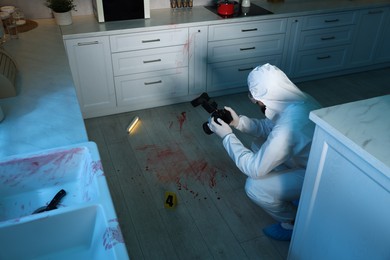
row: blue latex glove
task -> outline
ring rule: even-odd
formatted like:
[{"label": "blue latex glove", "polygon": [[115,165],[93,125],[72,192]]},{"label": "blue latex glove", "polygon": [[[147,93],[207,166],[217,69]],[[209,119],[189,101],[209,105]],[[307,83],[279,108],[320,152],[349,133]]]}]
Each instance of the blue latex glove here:
[{"label": "blue latex glove", "polygon": [[220,118],[217,119],[218,123],[215,122],[214,117],[210,118],[209,117],[208,123],[209,121],[208,125],[211,131],[212,131],[220,137],[223,138],[227,135],[231,133],[232,133],[232,131],[231,127],[227,124]]}]

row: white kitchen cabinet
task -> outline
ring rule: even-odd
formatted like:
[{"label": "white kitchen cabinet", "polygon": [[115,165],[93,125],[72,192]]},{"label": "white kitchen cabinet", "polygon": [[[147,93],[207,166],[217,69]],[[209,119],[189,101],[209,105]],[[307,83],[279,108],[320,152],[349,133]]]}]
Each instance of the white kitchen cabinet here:
[{"label": "white kitchen cabinet", "polygon": [[266,56],[247,59],[243,59],[221,62],[208,64],[207,75],[207,90],[211,92],[217,92],[214,94],[229,94],[239,92],[248,91],[247,78],[249,74],[253,69],[262,64],[269,63],[275,65],[281,64],[282,55],[274,55],[272,56]]},{"label": "white kitchen cabinet", "polygon": [[207,59],[207,48],[208,30],[208,26],[202,26],[198,27],[189,27],[189,47],[189,70],[188,74],[189,80],[189,95],[197,95],[201,93],[206,91],[206,87]]},{"label": "white kitchen cabinet", "polygon": [[296,35],[291,36],[290,44],[293,48],[290,50],[289,73],[289,77],[297,78],[341,70],[345,68],[348,59],[351,46],[353,42],[353,38],[357,17],[357,13],[352,11],[298,17],[289,21],[293,24],[292,29]]},{"label": "white kitchen cabinet", "polygon": [[189,93],[188,86],[188,58],[189,54],[188,43],[188,28],[183,29],[163,30],[151,32],[118,35],[110,36],[114,76],[115,88],[117,100],[118,110],[133,110],[174,103],[180,101],[182,97],[186,97]]},{"label": "white kitchen cabinet", "polygon": [[247,91],[247,75],[257,66],[267,63],[271,63],[280,67],[281,65],[282,56],[285,45],[285,39],[287,19],[277,19],[255,22],[233,23],[235,24],[209,26],[207,64],[207,91],[215,92],[213,94],[224,94]]},{"label": "white kitchen cabinet", "polygon": [[[294,81],[303,81],[388,66],[390,60],[390,6],[367,9],[357,7],[353,10],[320,12],[311,15],[307,13],[276,16],[255,16],[231,19],[217,19],[210,17],[211,21],[191,22],[197,19],[189,11],[183,19],[189,19],[187,23],[165,24],[167,18],[175,20],[178,13],[172,13],[172,17],[164,17],[162,25],[157,18],[152,24],[141,22],[138,27],[136,21],[123,21],[117,25],[103,26],[95,32],[84,35],[77,29],[94,28],[94,24],[85,25],[80,22],[62,30],[66,31],[65,43],[78,96],[84,117],[101,116],[149,107],[189,101],[202,92],[211,92],[210,95],[222,95],[247,91],[247,77],[252,69],[265,63],[271,63],[279,67]],[[152,77],[154,84],[147,80]],[[128,23],[128,29],[122,26]]]},{"label": "white kitchen cabinet", "polygon": [[319,49],[303,51],[298,54],[295,59],[294,72],[294,77],[305,76],[309,76],[314,74],[318,74],[328,72],[342,70],[345,66],[348,53],[348,46],[337,46],[335,47],[323,48]]},{"label": "white kitchen cabinet", "polygon": [[111,50],[113,53],[118,52],[128,51],[149,49],[154,48],[160,48],[166,46],[170,46],[183,45],[187,43],[188,37],[188,28],[183,28],[179,29],[175,29],[154,31],[135,33],[120,34],[114,35],[110,37]]},{"label": "white kitchen cabinet", "polygon": [[[385,24],[385,19],[389,11],[385,8],[376,8],[374,9],[368,9],[359,11],[358,17],[358,21],[356,33],[354,40],[354,44],[352,45],[351,56],[348,62],[348,67],[355,67],[369,65],[373,64],[375,55],[381,36],[387,32],[383,33],[384,30],[389,27],[389,23]],[[387,44],[386,50],[389,49]]]},{"label": "white kitchen cabinet", "polygon": [[252,22],[230,23],[232,24],[213,25],[209,27],[209,41],[214,41],[234,39],[238,39],[246,37],[252,37],[264,35],[277,34],[284,34],[286,31],[287,20],[283,19],[274,19],[272,20],[267,20]]},{"label": "white kitchen cabinet", "polygon": [[276,35],[267,35],[263,36],[220,41],[216,41],[208,43],[208,62],[211,63],[233,60],[243,59],[261,56],[279,55],[282,53],[284,45],[284,34],[278,34]]},{"label": "white kitchen cabinet", "polygon": [[124,106],[131,110],[141,109],[164,104],[164,100],[169,100],[173,97],[178,96],[186,96],[188,93],[188,88],[185,87],[188,85],[188,69],[185,67],[159,71],[155,71],[143,73],[130,74],[125,76],[115,77],[115,85],[116,89],[118,106]]},{"label": "white kitchen cabinet", "polygon": [[169,69],[179,67],[188,67],[188,52],[183,50],[183,45],[173,46],[162,48],[158,48],[128,52],[112,53],[112,59],[114,72],[114,76],[118,76],[137,73],[141,73],[151,71]]},{"label": "white kitchen cabinet", "polygon": [[379,63],[390,62],[390,47],[389,49],[390,43],[390,8],[388,7],[389,8],[385,8],[384,21],[382,26],[382,30],[380,33],[380,35],[375,53],[375,57],[374,59],[375,63]]},{"label": "white kitchen cabinet", "polygon": [[113,76],[109,39],[109,38],[105,36],[99,37],[91,37],[80,39],[65,40],[65,44],[72,74],[74,81],[78,98],[83,116],[85,118],[102,115],[116,107],[116,99]]},{"label": "white kitchen cabinet", "polygon": [[301,196],[288,258],[292,260],[331,259],[359,260],[372,259],[390,259],[390,249],[388,243],[390,239],[390,155],[388,151],[390,144],[389,134],[390,126],[390,120],[387,114],[382,112],[390,110],[390,95],[325,108],[311,112],[310,119],[316,123],[316,127]]}]

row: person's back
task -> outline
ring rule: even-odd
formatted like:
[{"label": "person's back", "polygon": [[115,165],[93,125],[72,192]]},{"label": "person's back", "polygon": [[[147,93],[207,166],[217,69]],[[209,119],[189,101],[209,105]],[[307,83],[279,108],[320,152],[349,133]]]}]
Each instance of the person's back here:
[{"label": "person's back", "polygon": [[277,127],[286,128],[286,131],[289,131],[291,135],[291,160],[287,161],[288,162],[284,163],[290,167],[300,167],[306,167],[309,155],[312,140],[314,132],[315,125],[309,118],[309,113],[314,110],[321,108],[318,102],[309,96],[308,95],[308,99],[302,103],[292,104],[284,109],[282,116],[276,120],[275,125]]}]

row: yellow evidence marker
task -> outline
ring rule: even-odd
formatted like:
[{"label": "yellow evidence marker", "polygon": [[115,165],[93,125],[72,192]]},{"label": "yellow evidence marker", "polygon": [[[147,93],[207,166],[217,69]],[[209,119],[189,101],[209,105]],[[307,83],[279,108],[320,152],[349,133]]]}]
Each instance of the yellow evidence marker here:
[{"label": "yellow evidence marker", "polygon": [[175,193],[173,192],[171,192],[167,191],[166,193],[165,191],[164,207],[167,208],[172,208],[176,206],[177,204],[177,197]]}]

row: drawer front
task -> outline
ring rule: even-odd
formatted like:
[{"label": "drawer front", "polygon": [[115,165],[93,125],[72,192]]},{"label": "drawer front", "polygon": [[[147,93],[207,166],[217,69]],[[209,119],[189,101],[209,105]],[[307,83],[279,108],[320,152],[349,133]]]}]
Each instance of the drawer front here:
[{"label": "drawer front", "polygon": [[306,30],[324,28],[347,25],[355,24],[357,17],[357,13],[355,12],[341,12],[339,13],[334,13],[323,15],[319,15],[309,16],[305,17],[303,21],[302,30]]},{"label": "drawer front", "polygon": [[117,102],[118,106],[139,104],[145,102],[157,101],[163,99],[168,99],[174,97],[188,95],[188,68],[177,68],[179,69],[174,69],[155,72],[135,74],[125,76],[115,77],[115,86],[117,97]]},{"label": "drawer front", "polygon": [[223,62],[208,65],[207,76],[207,91],[214,91],[234,89],[240,89],[240,91],[247,88],[247,78],[249,74],[254,68],[258,66],[266,63],[270,63],[280,67],[281,63],[281,55],[274,56],[270,56],[235,61]]},{"label": "drawer front", "polygon": [[210,42],[208,46],[208,61],[209,63],[225,61],[238,59],[249,58],[260,56],[281,54],[283,50],[284,42],[284,35],[273,35],[258,37],[253,37],[245,39],[228,40],[224,41]]},{"label": "drawer front", "polygon": [[287,19],[275,19],[277,20],[272,20],[253,22],[218,25],[209,26],[209,41],[213,41],[233,39],[237,39],[245,37],[252,37],[270,34],[280,34],[286,32]]},{"label": "drawer front", "polygon": [[110,36],[111,52],[117,52],[128,51],[145,49],[186,44],[188,37],[188,31],[187,27],[182,29],[178,29],[161,31],[156,31],[137,33],[120,35]]},{"label": "drawer front", "polygon": [[328,49],[302,52],[297,55],[297,60],[295,66],[295,71],[294,75],[299,76],[305,76],[313,74],[324,73],[338,70],[343,68],[347,58],[348,46],[339,46],[341,47],[326,48]]},{"label": "drawer front", "polygon": [[116,53],[112,54],[113,67],[114,71],[114,75],[117,76],[135,73],[139,73],[157,70],[172,69],[178,67],[188,67],[188,54],[183,46],[175,46],[173,47],[169,47],[138,51]]},{"label": "drawer front", "polygon": [[348,44],[352,43],[353,30],[353,26],[345,26],[341,27],[325,29],[309,31],[305,31],[301,33],[300,37],[299,46],[299,50],[305,50],[326,47],[330,47],[339,45]]}]

